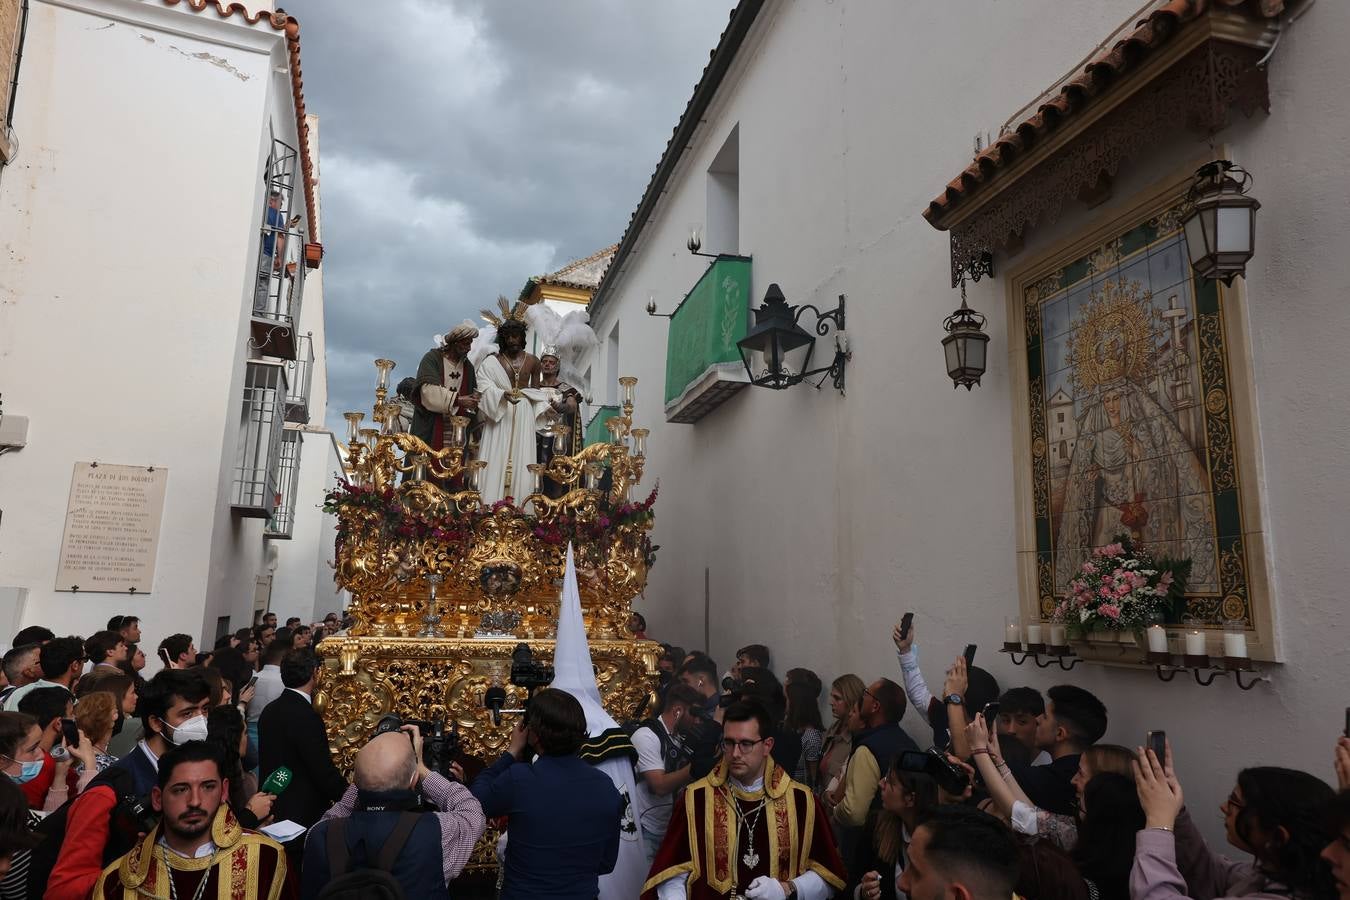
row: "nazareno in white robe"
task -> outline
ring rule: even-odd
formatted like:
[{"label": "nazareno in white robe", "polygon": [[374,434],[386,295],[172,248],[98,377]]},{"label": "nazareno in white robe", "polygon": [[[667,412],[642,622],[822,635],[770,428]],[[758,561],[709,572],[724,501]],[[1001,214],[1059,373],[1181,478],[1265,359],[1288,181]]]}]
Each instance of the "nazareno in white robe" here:
[{"label": "nazareno in white robe", "polygon": [[[480,476],[480,496],[487,505],[511,495],[517,507],[522,507],[524,499],[533,491],[533,479],[526,466],[537,462],[536,435],[539,418],[548,411],[550,400],[558,393],[552,388],[522,388],[514,399],[510,375],[496,356],[485,357],[477,369],[477,389],[481,395],[477,411],[484,425],[478,456],[488,463]],[[512,484],[505,484],[509,464]]]}]

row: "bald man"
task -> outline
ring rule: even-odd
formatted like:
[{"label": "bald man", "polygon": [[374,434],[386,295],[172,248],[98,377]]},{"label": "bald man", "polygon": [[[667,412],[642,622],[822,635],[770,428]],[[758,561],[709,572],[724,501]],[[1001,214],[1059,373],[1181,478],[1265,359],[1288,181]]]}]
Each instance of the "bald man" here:
[{"label": "bald man", "polygon": [[[377,735],[356,754],[353,784],[312,830],[307,839],[302,875],[302,900],[314,899],[331,879],[360,868],[382,868],[392,874],[408,897],[449,897],[449,883],[462,871],[486,825],[482,808],[465,786],[427,769],[422,760],[422,738],[416,726],[406,725],[399,731]],[[346,848],[330,858],[331,844]],[[367,847],[380,851],[376,858],[367,857]],[[461,776],[457,763],[453,768],[457,778]],[[332,829],[340,829],[336,838],[329,834]],[[423,811],[427,805],[435,812]]]}]

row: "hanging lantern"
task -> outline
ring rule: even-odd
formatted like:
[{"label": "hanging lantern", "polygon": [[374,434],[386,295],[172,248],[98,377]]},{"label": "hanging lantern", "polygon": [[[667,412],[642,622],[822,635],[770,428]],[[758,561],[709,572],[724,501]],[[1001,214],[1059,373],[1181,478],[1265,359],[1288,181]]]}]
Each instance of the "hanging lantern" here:
[{"label": "hanging lantern", "polygon": [[1261,207],[1256,199],[1246,194],[1253,180],[1247,171],[1228,160],[1216,160],[1197,169],[1187,196],[1188,210],[1183,226],[1190,264],[1197,275],[1231,284],[1234,276],[1245,275],[1245,265],[1254,253],[1255,211]]},{"label": "hanging lantern", "polygon": [[965,386],[969,392],[978,383],[986,368],[988,335],[983,332],[985,316],[967,307],[964,279],[961,283],[962,299],[961,307],[943,321],[947,336],[942,339],[947,370],[954,383],[954,387]]}]

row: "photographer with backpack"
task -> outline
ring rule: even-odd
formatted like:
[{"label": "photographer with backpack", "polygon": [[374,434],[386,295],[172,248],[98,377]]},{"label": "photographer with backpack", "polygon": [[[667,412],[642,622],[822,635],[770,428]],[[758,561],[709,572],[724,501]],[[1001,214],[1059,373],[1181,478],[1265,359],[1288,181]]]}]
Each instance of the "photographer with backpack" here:
[{"label": "photographer with backpack", "polygon": [[302,874],[303,900],[349,898],[448,897],[448,884],[461,873],[486,825],[482,807],[465,786],[428,769],[423,760],[422,736],[416,725],[404,725],[400,730],[375,735],[356,755],[353,784],[307,836]]}]

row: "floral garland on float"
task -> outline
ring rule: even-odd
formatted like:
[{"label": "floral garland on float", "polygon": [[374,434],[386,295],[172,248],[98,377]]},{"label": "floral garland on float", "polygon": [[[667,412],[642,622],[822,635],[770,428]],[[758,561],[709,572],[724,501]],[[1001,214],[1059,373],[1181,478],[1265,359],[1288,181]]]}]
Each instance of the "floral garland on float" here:
[{"label": "floral garland on float", "polygon": [[1050,622],[1065,625],[1071,636],[1082,639],[1096,632],[1141,632],[1150,625],[1162,622],[1179,622],[1185,606],[1185,589],[1191,567],[1191,560],[1156,557],[1147,549],[1136,546],[1127,535],[1118,535],[1112,543],[1095,548],[1068,585],[1067,591],[1050,616]]}]

